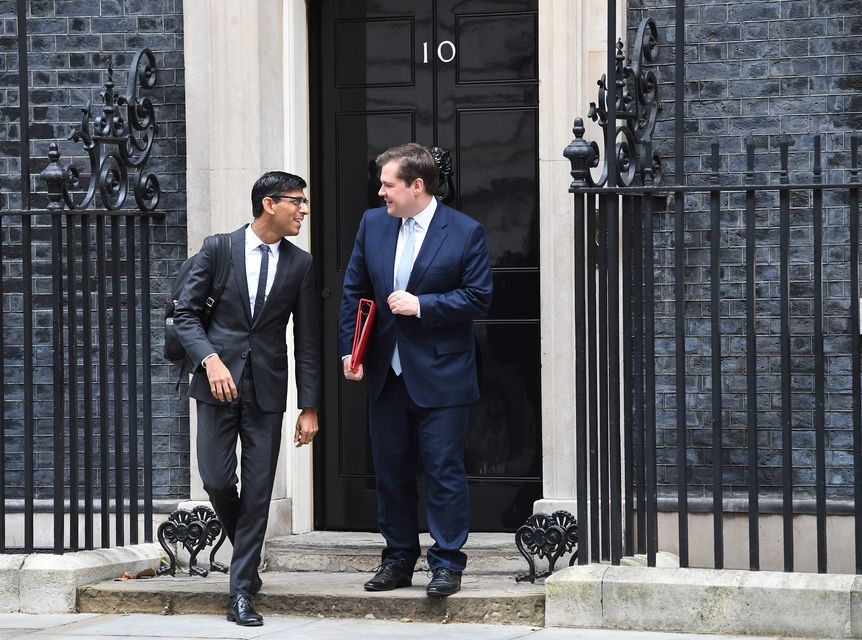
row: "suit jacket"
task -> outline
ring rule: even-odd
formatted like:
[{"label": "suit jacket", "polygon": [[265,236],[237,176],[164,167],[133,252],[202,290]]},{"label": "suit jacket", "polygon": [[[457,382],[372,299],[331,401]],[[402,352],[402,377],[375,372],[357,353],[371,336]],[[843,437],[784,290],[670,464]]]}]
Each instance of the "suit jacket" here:
[{"label": "suit jacket", "polygon": [[205,329],[202,323],[204,302],[210,292],[214,275],[213,257],[206,242],[195,262],[177,303],[174,322],[178,336],[195,366],[189,392],[196,400],[211,404],[221,404],[211,393],[207,376],[201,362],[208,354],[217,353],[230,371],[234,381],[238,385],[247,358],[251,358],[257,401],[262,410],[268,412],[284,412],[286,408],[288,369],[286,326],[292,313],[294,322],[296,382],[299,408],[318,407],[320,396],[319,323],[311,255],[283,238],[279,246],[279,256],[274,283],[258,318],[252,323],[246,271],[245,226],[231,233],[231,267],[226,286],[209,319],[209,326]]},{"label": "suit jacket", "polygon": [[479,398],[473,330],[473,319],[489,310],[492,292],[492,277],[483,226],[468,216],[439,202],[414,265],[406,290],[419,297],[421,318],[391,314],[386,300],[394,288],[394,260],[401,219],[388,215],[385,207],[368,210],[363,215],[345,276],[340,314],[340,352],[347,355],[351,350],[358,300],[363,297],[373,298],[377,306],[377,314],[364,366],[369,396],[374,400],[379,397],[388,373],[396,341],[398,345],[403,377],[409,395],[417,405],[424,407],[443,407],[470,404]]}]

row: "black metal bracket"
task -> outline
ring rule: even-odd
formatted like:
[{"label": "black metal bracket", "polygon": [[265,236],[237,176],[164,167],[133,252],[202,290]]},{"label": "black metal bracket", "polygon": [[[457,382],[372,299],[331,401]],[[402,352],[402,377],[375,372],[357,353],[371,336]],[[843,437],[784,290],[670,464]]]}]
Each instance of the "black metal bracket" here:
[{"label": "black metal bracket", "polygon": [[[588,117],[605,130],[611,125],[615,131],[613,148],[608,148],[607,136],[603,136],[601,149],[597,142],[584,140],[584,119],[575,117],[573,129],[576,138],[566,147],[563,155],[571,161],[573,181],[568,191],[573,192],[583,188],[604,186],[608,180],[608,155],[615,156],[616,184],[624,186],[654,186],[660,183],[662,176],[662,163],[659,155],[653,152],[652,139],[658,115],[663,107],[658,95],[658,81],[654,71],[646,66],[656,64],[658,53],[658,39],[656,23],[653,19],[646,19],[640,24],[628,65],[625,64],[624,44],[620,39],[616,44],[615,87],[608,87],[608,78],[604,73],[597,82],[598,94],[596,102],[591,102]],[[608,121],[608,100],[613,100],[616,110],[616,119],[625,121],[622,126]],[[595,179],[590,169],[601,167],[601,178]]]},{"label": "black metal bracket", "polygon": [[210,554],[210,571],[228,573],[228,567],[214,559],[217,552],[224,542],[226,535],[219,519],[211,508],[199,504],[191,510],[177,509],[159,526],[157,534],[159,541],[169,558],[169,563],[158,571],[159,575],[176,575],[177,563],[176,556],[167,543],[182,544],[189,553],[189,574],[204,577],[208,575],[208,571],[197,564],[197,556],[207,546],[218,540]]},{"label": "black metal bracket", "polygon": [[[570,511],[558,510],[550,515],[539,513],[531,515],[517,531],[515,536],[517,548],[528,563],[529,571],[516,576],[516,582],[528,581],[534,584],[537,578],[546,577],[554,572],[556,562],[567,553],[572,553],[568,566],[573,565],[578,556],[578,523]],[[534,557],[548,559],[548,570],[537,574]]]},{"label": "black metal bracket", "polygon": [[49,164],[40,175],[46,183],[50,202],[47,208],[52,211],[63,209],[64,205],[71,209],[86,209],[94,200],[97,188],[104,208],[114,210],[123,208],[128,192],[129,173],[133,171],[132,190],[139,211],[150,212],[157,207],[161,191],[157,177],[146,171],[145,166],[151,154],[157,129],[155,108],[149,97],[138,97],[138,89],[151,89],[155,87],[157,71],[155,57],[151,50],[144,48],[137,52],[130,66],[125,93],[119,94],[115,91],[112,62],[107,68],[108,78],[100,95],[103,101],[100,114],[91,122],[94,111],[90,103],[82,111],[81,126],[72,131],[68,139],[82,144],[89,161],[89,174],[84,195],[77,201],[72,191],[82,190],[80,170],[73,164],[63,167],[59,162],[60,153],[57,143],[50,143]]}]

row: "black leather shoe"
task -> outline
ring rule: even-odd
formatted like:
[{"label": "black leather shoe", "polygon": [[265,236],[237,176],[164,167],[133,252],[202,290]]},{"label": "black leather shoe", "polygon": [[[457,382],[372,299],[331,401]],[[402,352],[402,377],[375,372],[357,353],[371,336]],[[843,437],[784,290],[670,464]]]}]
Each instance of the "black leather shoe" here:
[{"label": "black leather shoe", "polygon": [[252,600],[250,596],[244,594],[240,594],[232,598],[231,605],[227,613],[227,621],[234,622],[240,626],[259,626],[263,625],[263,619],[261,615],[257,613],[252,604]]},{"label": "black leather shoe", "polygon": [[386,591],[404,587],[408,587],[412,585],[412,574],[407,572],[398,565],[391,563],[385,563],[376,569],[377,572],[375,576],[364,584],[365,591]]},{"label": "black leather shoe", "polygon": [[460,590],[462,573],[450,570],[446,568],[432,568],[433,576],[427,587],[427,595],[431,597],[445,597],[454,594]]}]

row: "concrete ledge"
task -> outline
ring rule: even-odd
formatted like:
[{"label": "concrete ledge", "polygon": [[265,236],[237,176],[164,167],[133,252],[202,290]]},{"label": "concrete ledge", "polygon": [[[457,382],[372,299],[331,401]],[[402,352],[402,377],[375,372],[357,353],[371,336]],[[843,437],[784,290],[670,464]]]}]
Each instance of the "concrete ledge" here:
[{"label": "concrete ledge", "polygon": [[546,580],[546,626],[581,627],[698,633],[800,636],[822,638],[862,638],[862,578],[850,575],[794,573],[601,565],[594,564],[563,569]]},{"label": "concrete ledge", "polygon": [[37,554],[25,556],[18,572],[17,589],[20,611],[26,613],[60,613],[75,612],[77,604],[77,589],[83,585],[108,580],[121,575],[127,570],[135,573],[148,568],[158,569],[163,551],[158,544],[148,543],[133,546],[68,553],[63,555]]},{"label": "concrete ledge", "polygon": [[11,555],[0,555],[0,611],[5,612],[18,612],[20,608],[19,583],[19,573],[26,557],[24,554],[15,554]]}]

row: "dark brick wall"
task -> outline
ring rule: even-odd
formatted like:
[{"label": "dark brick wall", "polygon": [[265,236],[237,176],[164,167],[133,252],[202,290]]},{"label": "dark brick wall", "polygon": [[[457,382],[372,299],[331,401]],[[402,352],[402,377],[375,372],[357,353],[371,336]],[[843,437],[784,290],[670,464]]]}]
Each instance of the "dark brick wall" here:
[{"label": "dark brick wall", "polygon": [[[155,498],[186,498],[189,493],[188,403],[183,389],[175,390],[177,372],[162,359],[162,310],[169,286],[169,277],[186,256],[185,111],[182,0],[29,0],[27,21],[29,114],[21,115],[19,90],[18,29],[15,0],[0,0],[0,188],[0,209],[24,208],[20,175],[21,126],[28,126],[30,141],[32,208],[43,208],[48,200],[38,174],[45,165],[49,142],[59,140],[63,161],[74,159],[80,168],[86,168],[80,145],[64,140],[74,126],[80,126],[82,108],[91,100],[95,116],[99,114],[108,62],[112,61],[117,92],[124,91],[128,67],[138,49],[149,47],[157,57],[158,79],[157,88],[140,93],[153,99],[159,129],[147,169],[158,176],[162,191],[159,208],[165,215],[151,224],[152,357],[154,488]],[[3,298],[4,330],[7,352],[4,386],[6,461],[5,485],[8,497],[19,497],[23,472],[22,333],[20,279],[20,217],[8,215],[2,218],[3,270],[6,287]],[[46,216],[36,217],[33,243],[36,307],[49,310],[36,312],[36,435],[37,497],[50,497],[52,468],[51,369],[43,364],[50,363],[50,281],[47,261],[51,255]],[[103,312],[110,325],[114,321],[110,309]],[[130,192],[127,207],[136,206]],[[113,419],[113,404],[109,405],[109,414]],[[124,413],[124,431],[129,429]]]},{"label": "dark brick wall", "polygon": [[[862,8],[860,0],[719,1],[686,1],[685,91],[686,183],[707,184],[713,169],[709,148],[716,136],[721,146],[720,181],[740,185],[745,164],[745,137],[752,134],[757,149],[756,162],[761,181],[777,182],[780,134],[790,134],[790,181],[811,182],[814,134],[823,134],[825,174],[829,182],[848,178],[850,129],[862,129]],[[852,436],[850,406],[849,237],[846,193],[827,193],[824,198],[824,321],[826,361],[826,476],[830,498],[852,497]],[[710,218],[707,198],[692,194],[685,203],[686,353],[689,494],[710,495],[711,477]],[[736,194],[721,196],[721,301],[724,450],[722,462],[728,491],[745,493],[748,476],[746,447],[745,246],[744,196]],[[779,229],[778,198],[775,192],[758,194],[756,275],[757,285],[758,412],[759,480],[765,494],[779,492],[782,482],[781,449]],[[790,264],[793,436],[793,481],[799,497],[812,497],[815,475],[813,413],[814,398],[813,241],[811,192],[798,191],[791,196]],[[670,213],[655,216],[657,395],[659,481],[664,492],[672,492],[677,479],[674,317],[674,219]],[[668,179],[673,180],[674,21],[672,0],[629,0],[629,42],[633,41],[640,19],[651,16],[658,22],[661,45],[657,71],[664,108],[656,129],[656,145],[664,160]]]}]

